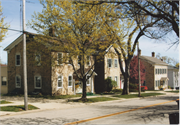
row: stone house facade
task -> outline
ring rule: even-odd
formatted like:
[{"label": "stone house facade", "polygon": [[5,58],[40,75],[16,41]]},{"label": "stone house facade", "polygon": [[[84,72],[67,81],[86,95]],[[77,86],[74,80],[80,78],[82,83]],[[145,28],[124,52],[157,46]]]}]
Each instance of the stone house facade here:
[{"label": "stone house facade", "polygon": [[[69,64],[65,64],[65,63],[60,64],[58,63],[59,59],[58,56],[63,56],[63,52],[50,51],[43,45],[36,43],[33,40],[33,34],[29,34],[26,39],[27,47],[27,82],[28,92],[30,93],[34,92],[35,93],[39,92],[43,94],[54,95],[60,95],[75,94],[75,92],[80,92],[79,87],[75,87],[75,82],[79,82],[75,78],[73,67]],[[21,35],[4,49],[8,54],[8,72],[7,70],[8,78],[8,93],[10,93],[14,91],[18,91],[19,93],[23,93],[24,89],[24,84],[23,63],[23,35]],[[94,73],[87,83],[87,92],[94,92],[94,76],[98,74]],[[93,64],[93,57],[89,57],[90,59],[89,64]],[[76,63],[75,67],[77,68],[79,67],[78,63]],[[77,62],[78,59],[74,59],[73,61]],[[85,67],[87,68],[91,65],[89,65]]]},{"label": "stone house facade", "polygon": [[149,56],[140,56],[140,59],[143,63],[145,67],[145,71],[146,73],[145,77],[145,81],[144,85],[148,87],[149,90],[159,90],[160,88],[164,89],[168,88],[168,64],[156,58],[155,59],[155,54],[156,53],[152,52],[152,56],[151,57]]},{"label": "stone house facade", "polygon": [[113,45],[110,46],[110,47],[106,49],[106,54],[99,60],[97,61],[96,59],[95,66],[95,71],[98,75],[95,78],[95,91],[99,92],[103,92],[105,89],[105,84],[104,80],[109,77],[113,80],[116,81],[117,85],[117,87],[115,88],[120,89],[122,85],[120,74],[121,76],[121,73],[119,65],[118,57],[114,49]]}]

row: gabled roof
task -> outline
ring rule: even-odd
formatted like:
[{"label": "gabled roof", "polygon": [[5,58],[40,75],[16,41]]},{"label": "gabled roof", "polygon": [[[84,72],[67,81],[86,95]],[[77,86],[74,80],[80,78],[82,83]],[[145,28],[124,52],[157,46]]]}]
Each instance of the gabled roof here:
[{"label": "gabled roof", "polygon": [[168,65],[168,69],[177,69],[178,70],[180,68],[170,65]]},{"label": "gabled roof", "polygon": [[141,59],[151,64],[156,65],[163,65],[167,66],[168,64],[162,61],[161,60],[154,57],[144,56],[140,56],[140,60]]},{"label": "gabled roof", "polygon": [[[20,43],[23,39],[23,34],[20,35],[20,36],[7,46],[4,50],[5,51],[9,51],[15,46]],[[26,34],[31,35],[36,35],[34,33],[26,32]],[[26,38],[27,38],[27,37],[26,36]],[[26,40],[26,42],[27,42],[27,41]]]}]

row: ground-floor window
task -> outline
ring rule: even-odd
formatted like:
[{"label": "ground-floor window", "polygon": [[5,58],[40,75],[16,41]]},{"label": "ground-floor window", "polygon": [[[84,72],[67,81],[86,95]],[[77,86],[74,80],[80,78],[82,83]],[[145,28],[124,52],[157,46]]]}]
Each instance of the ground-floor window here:
[{"label": "ground-floor window", "polygon": [[20,75],[16,75],[15,80],[15,82],[16,88],[20,88],[21,86],[21,76]]},{"label": "ground-floor window", "polygon": [[35,88],[37,89],[41,89],[42,85],[42,80],[40,75],[36,75],[34,78]]},{"label": "ground-floor window", "polygon": [[58,87],[61,88],[63,87],[63,76],[58,76]]},{"label": "ground-floor window", "polygon": [[69,87],[72,86],[72,79],[73,81],[72,75],[69,75],[68,78],[68,85]]},{"label": "ground-floor window", "polygon": [[6,84],[7,80],[5,76],[1,76],[1,84],[2,86],[6,86]]},{"label": "ground-floor window", "polygon": [[115,76],[114,80],[116,83],[118,87],[118,76]]}]

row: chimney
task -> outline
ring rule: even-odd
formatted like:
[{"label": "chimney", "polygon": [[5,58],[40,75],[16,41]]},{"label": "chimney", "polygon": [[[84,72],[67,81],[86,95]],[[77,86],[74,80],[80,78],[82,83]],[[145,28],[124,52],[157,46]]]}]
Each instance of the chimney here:
[{"label": "chimney", "polygon": [[50,26],[49,32],[49,36],[54,37],[55,37],[55,27],[53,25],[51,28]]},{"label": "chimney", "polygon": [[155,52],[152,52],[152,57],[155,57]]},{"label": "chimney", "polygon": [[139,48],[138,53],[140,57],[141,55],[141,50]]}]

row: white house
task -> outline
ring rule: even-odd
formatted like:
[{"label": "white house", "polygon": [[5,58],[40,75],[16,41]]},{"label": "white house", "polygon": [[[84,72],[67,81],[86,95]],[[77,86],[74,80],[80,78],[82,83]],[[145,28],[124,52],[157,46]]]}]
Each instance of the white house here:
[{"label": "white house", "polygon": [[168,68],[168,74],[169,82],[169,86],[174,89],[178,88],[180,86],[179,81],[180,78],[179,69],[176,67],[169,65]]}]

